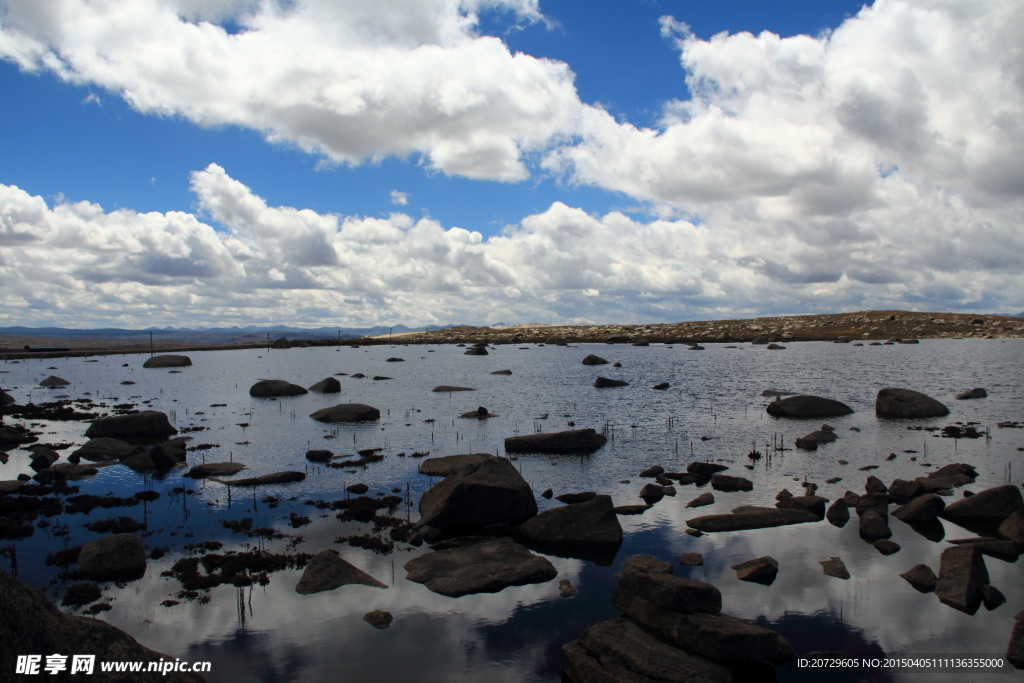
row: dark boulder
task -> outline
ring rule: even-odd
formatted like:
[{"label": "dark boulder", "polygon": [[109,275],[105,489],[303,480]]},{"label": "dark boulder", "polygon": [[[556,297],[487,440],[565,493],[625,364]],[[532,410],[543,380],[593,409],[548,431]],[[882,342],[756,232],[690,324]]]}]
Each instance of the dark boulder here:
[{"label": "dark boulder", "polygon": [[467,387],[454,386],[446,385],[441,385],[433,388],[431,392],[440,393],[446,393],[468,391],[472,391],[476,389]]},{"label": "dark boulder", "polygon": [[649,484],[644,485],[641,489],[638,495],[644,500],[647,505],[653,505],[662,499],[666,494],[665,487],[658,484]]},{"label": "dark boulder", "polygon": [[749,491],[753,489],[753,485],[751,481],[742,477],[718,474],[711,476],[711,485],[716,490],[725,492],[744,491]]},{"label": "dark boulder", "polygon": [[621,617],[599,623],[584,630],[578,638],[562,646],[562,674],[565,680],[575,683],[728,683],[733,680],[731,669],[668,644],[650,634],[629,618]]},{"label": "dark boulder", "polygon": [[931,568],[924,564],[918,564],[906,572],[900,574],[900,577],[905,579],[914,589],[922,593],[934,592],[937,582],[937,578]]},{"label": "dark boulder", "polygon": [[284,471],[246,479],[232,480],[223,480],[210,478],[211,481],[217,481],[228,486],[239,486],[250,487],[263,485],[284,484],[305,480],[305,473],[296,471]]},{"label": "dark boulder", "polygon": [[97,581],[120,580],[130,580],[141,578],[146,572],[146,554],[142,539],[139,535],[130,533],[121,533],[91,541],[83,545],[77,561],[81,574],[87,578]]},{"label": "dark boulder", "polygon": [[900,479],[896,479],[888,486],[888,493],[894,499],[902,501],[908,501],[927,492],[919,480],[909,481]]},{"label": "dark boulder", "polygon": [[610,362],[596,355],[590,354],[583,359],[582,364],[587,365],[602,365]]},{"label": "dark boulder", "polygon": [[872,544],[876,540],[891,538],[892,532],[884,518],[875,509],[870,509],[860,516],[859,525],[859,533],[862,539]]},{"label": "dark boulder", "polygon": [[843,499],[837,499],[826,511],[825,516],[828,521],[835,526],[842,528],[849,521],[850,515],[848,507]]},{"label": "dark boulder", "polygon": [[94,420],[84,435],[92,439],[106,437],[127,441],[157,441],[165,439],[178,433],[178,430],[171,425],[166,414],[158,411],[144,411],[142,412],[101,418]]},{"label": "dark boulder", "polygon": [[825,516],[827,499],[823,497],[815,495],[805,495],[803,496],[795,496],[781,500],[776,503],[776,507],[782,509],[800,509],[809,511],[821,518]]},{"label": "dark boulder", "polygon": [[728,466],[714,463],[702,462],[692,462],[687,465],[687,472],[710,477],[717,473],[728,469]]},{"label": "dark boulder", "polygon": [[579,557],[613,554],[622,543],[623,531],[613,507],[610,495],[597,495],[592,500],[549,509],[522,523],[518,529],[522,536],[542,549],[555,554]]},{"label": "dark boulder", "polygon": [[[19,655],[30,653],[44,654],[59,653],[87,653],[95,655],[98,662],[123,661],[173,661],[173,657],[145,648],[128,634],[102,620],[63,613],[41,592],[22,583],[0,569],[0,660],[13,681],[14,663]],[[96,683],[120,683],[137,679],[128,677],[123,673],[103,672],[97,663],[93,674],[81,678]],[[196,674],[172,671],[159,678],[170,683],[203,683],[204,679]],[[42,675],[42,679],[66,681],[72,680],[71,676],[50,676]]]},{"label": "dark boulder", "polygon": [[981,552],[977,548],[969,546],[956,546],[944,550],[941,555],[939,572],[935,592],[942,602],[961,611],[972,614],[976,611],[982,600],[982,589],[989,581],[988,575]]},{"label": "dark boulder", "polygon": [[120,460],[127,456],[136,447],[122,440],[106,437],[92,439],[72,453],[80,458],[96,462],[108,460]]},{"label": "dark boulder", "polygon": [[778,562],[773,558],[769,556],[763,556],[730,566],[736,571],[738,580],[758,582],[772,580],[778,572]]},{"label": "dark boulder", "polygon": [[5,391],[0,388],[0,406],[4,406],[11,405],[16,403],[16,399]]},{"label": "dark boulder", "polygon": [[907,389],[893,388],[883,388],[877,394],[875,407],[876,415],[880,417],[899,419],[916,419],[945,416],[949,414],[948,408],[938,401],[919,392]]},{"label": "dark boulder", "polygon": [[480,406],[476,410],[467,412],[460,415],[460,418],[484,420],[493,417],[497,417],[497,414],[490,413],[486,407]]},{"label": "dark boulder", "polygon": [[628,382],[623,380],[611,379],[598,376],[592,385],[596,388],[610,388],[614,387],[629,386]]},{"label": "dark boulder", "polygon": [[710,492],[706,492],[689,501],[686,505],[687,508],[691,508],[704,506],[712,504],[715,502],[714,496]]},{"label": "dark boulder", "polygon": [[510,375],[512,374],[511,370],[507,369],[502,370],[493,371],[489,374],[496,375]]},{"label": "dark boulder", "polygon": [[318,410],[309,415],[316,421],[327,423],[339,423],[373,421],[380,418],[380,410],[371,406],[358,403],[350,403],[346,404],[339,404],[331,407]]},{"label": "dark boulder", "polygon": [[178,355],[160,355],[151,357],[144,362],[143,368],[162,368],[183,367],[192,366],[192,361],[188,356]]},{"label": "dark boulder", "polygon": [[208,477],[214,477],[231,476],[246,468],[243,464],[235,462],[221,462],[219,463],[206,463],[192,467],[184,476],[197,479]]},{"label": "dark boulder", "polygon": [[810,433],[801,438],[797,438],[795,442],[796,447],[804,450],[815,451],[820,444],[834,442],[837,437],[833,431],[819,430]]},{"label": "dark boulder", "polygon": [[772,401],[766,408],[766,412],[772,416],[805,419],[815,419],[841,416],[851,414],[855,412],[846,405],[836,400],[810,395],[797,395]]},{"label": "dark boulder", "polygon": [[266,379],[259,381],[250,388],[249,392],[250,396],[262,398],[270,398],[295,396],[307,394],[308,390],[298,385],[282,380]]},{"label": "dark boulder", "polygon": [[639,476],[643,478],[653,478],[664,473],[665,469],[660,465],[654,465],[642,471]]},{"label": "dark boulder", "polygon": [[533,554],[509,538],[482,539],[470,545],[440,550],[414,558],[405,564],[408,580],[423,584],[433,592],[450,597],[458,597],[469,594],[498,592],[509,586],[546,582],[556,577],[558,570],[545,558]]},{"label": "dark boulder", "polygon": [[899,551],[902,548],[898,544],[888,539],[880,539],[873,542],[872,544],[881,554],[886,556],[891,555]]},{"label": "dark boulder", "polygon": [[464,355],[485,356],[490,354],[484,346],[480,346],[467,349],[464,353]]},{"label": "dark boulder", "polygon": [[1014,543],[1019,547],[1024,548],[1024,512],[1019,510],[1014,512],[1004,519],[998,528],[998,533],[1004,538]]},{"label": "dark boulder", "polygon": [[328,377],[310,386],[309,391],[326,394],[331,393],[339,393],[343,390],[340,381],[333,377]]},{"label": "dark boulder", "polygon": [[311,462],[322,463],[328,462],[334,457],[334,453],[332,451],[325,449],[313,449],[307,451],[305,455],[306,459]]},{"label": "dark boulder", "polygon": [[675,576],[671,572],[659,571],[651,572],[643,570],[631,569],[622,573],[612,596],[612,604],[622,609],[617,603],[624,603],[630,598],[640,598],[668,611],[684,614],[699,612],[708,613],[720,613],[722,606],[722,597],[720,591],[710,583],[698,580]]},{"label": "dark boulder", "polygon": [[382,610],[374,610],[362,616],[364,621],[365,621],[375,628],[382,630],[389,627],[393,620],[393,616],[390,612]]},{"label": "dark boulder", "polygon": [[887,493],[888,489],[884,483],[873,474],[866,479],[865,491],[868,493]]},{"label": "dark boulder", "polygon": [[305,595],[331,590],[344,585],[363,585],[387,589],[387,585],[381,582],[355,567],[343,559],[333,550],[325,550],[309,560],[295,589],[297,593]]},{"label": "dark boulder", "polygon": [[670,386],[671,385],[667,382],[663,382],[653,386],[652,388],[656,390],[667,390]]},{"label": "dark boulder", "polygon": [[961,400],[976,399],[987,398],[987,391],[983,388],[973,388],[975,389],[968,390],[956,395],[954,399]]},{"label": "dark boulder", "polygon": [[536,515],[537,505],[530,487],[510,461],[503,458],[489,456],[480,462],[467,464],[457,472],[446,477],[425,492],[418,502],[421,518],[417,525],[446,530],[487,526],[494,524],[518,524]]},{"label": "dark boulder", "polygon": [[1016,511],[1024,511],[1024,501],[1019,488],[1011,483],[982,491],[946,506],[941,515],[945,519],[955,522],[963,521],[970,522],[978,522],[999,523]]},{"label": "dark boulder", "polygon": [[831,557],[829,560],[819,561],[823,568],[823,572],[825,575],[846,580],[852,577],[840,557]]},{"label": "dark boulder", "polygon": [[71,384],[68,380],[55,376],[50,376],[40,382],[39,386],[43,387],[52,388],[56,387],[67,386]]},{"label": "dark boulder", "polygon": [[907,523],[914,522],[923,522],[934,519],[944,511],[945,504],[941,497],[933,493],[929,493],[917,497],[892,512],[893,517]]},{"label": "dark boulder", "polygon": [[524,435],[505,438],[504,446],[507,453],[527,453],[582,454],[591,453],[604,446],[608,438],[591,428],[576,430]]}]

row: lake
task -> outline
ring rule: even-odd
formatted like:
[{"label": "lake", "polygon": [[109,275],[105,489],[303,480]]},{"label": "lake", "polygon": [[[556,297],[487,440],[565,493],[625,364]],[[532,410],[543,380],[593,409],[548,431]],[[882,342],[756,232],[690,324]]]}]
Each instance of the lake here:
[{"label": "lake", "polygon": [[[971,491],[1024,481],[1024,429],[1000,428],[998,422],[1024,421],[1024,339],[976,340],[880,346],[804,342],[773,352],[763,346],[707,344],[704,351],[666,345],[495,346],[487,356],[468,356],[456,346],[388,346],[189,352],[193,365],[174,371],[141,368],[146,355],[26,360],[0,365],[0,385],[22,403],[86,396],[109,406],[128,403],[167,413],[178,429],[194,429],[189,464],[232,460],[249,466],[240,477],[300,469],[308,478],[293,484],[231,490],[222,484],[184,478],[182,468],[152,477],[117,465],[76,483],[84,493],[127,495],[152,487],[159,499],[132,507],[53,516],[28,539],[14,541],[18,578],[59,600],[68,584],[46,555],[98,538],[82,524],[124,515],[147,524],[146,547],[168,549],[164,557],[150,560],[144,578],[122,585],[103,584],[104,599],[113,608],[98,615],[154,650],[182,659],[212,661],[207,681],[560,681],[561,647],[590,625],[619,615],[609,601],[624,559],[643,553],[675,563],[675,574],[709,581],[722,591],[724,612],[775,628],[799,653],[835,649],[865,657],[901,654],[1005,655],[1014,616],[1024,605],[1021,564],[985,557],[991,583],[1007,596],[1007,604],[969,616],[916,591],[898,575],[922,561],[936,571],[949,540],[975,535],[946,521],[940,540],[930,540],[896,519],[889,522],[900,551],[887,557],[859,538],[856,517],[842,529],[825,522],[691,537],[685,520],[746,505],[772,505],[782,487],[800,495],[803,480],[819,484],[818,494],[835,501],[848,489],[862,494],[869,473],[888,484],[952,463],[970,463],[980,473]],[[404,501],[393,514],[416,521],[419,496],[439,479],[417,474],[418,452],[434,456],[478,452],[502,454],[506,436],[588,427],[607,433],[608,443],[590,456],[522,455],[514,461],[544,509],[561,504],[539,494],[594,491],[611,495],[616,505],[639,504],[640,472],[653,464],[681,472],[690,461],[719,462],[754,484],[752,492],[714,492],[715,504],[694,510],[684,505],[709,487],[682,486],[642,515],[619,517],[626,538],[611,565],[549,556],[559,573],[554,581],[451,599],[405,579],[404,563],[430,549],[399,543],[387,554],[335,542],[338,537],[369,533],[371,525],[337,520],[334,511],[305,503],[346,498],[345,486],[365,482],[371,494],[398,492]],[[255,548],[287,553],[338,550],[345,559],[389,586],[385,589],[354,585],[305,597],[294,592],[301,568],[271,572],[266,586],[218,586],[199,599],[181,599],[178,579],[160,575],[202,541],[220,541],[224,551]],[[818,428],[821,423],[766,416],[766,388],[840,399],[856,412],[829,421],[840,438],[814,452],[772,449]],[[952,414],[940,419],[891,421],[875,418],[874,394],[887,385],[918,390],[946,403]],[[308,386],[337,372],[344,388],[339,396],[313,394],[272,400],[249,397],[249,386],[264,377]],[[381,409],[378,423],[327,426],[309,419],[310,412],[341,402],[366,403]],[[380,447],[385,458],[353,473],[308,462],[303,454],[321,447],[342,454]],[[739,581],[730,565],[764,554],[779,560],[778,578],[769,586]],[[36,423],[40,443],[84,442],[85,422]],[[245,519],[280,530],[284,538],[249,538],[224,527],[221,521]],[[939,427],[973,421],[985,438],[954,439],[907,427]],[[26,450],[11,450],[0,471],[3,481],[31,471]],[[965,675],[898,672],[870,680],[917,681],[972,680]],[[848,581],[825,576],[818,561],[840,556],[852,575]],[[379,608],[395,615],[390,629],[375,630],[361,616]],[[777,669],[779,681],[816,680],[791,664]],[[629,386],[602,390],[590,386],[598,375],[629,381]],[[978,386],[988,389],[987,399],[956,401],[953,395]],[[479,405],[498,416],[484,421],[457,417]],[[681,552],[703,552],[704,566],[679,566]],[[51,374],[73,383],[51,391],[36,386]],[[1019,673],[987,673],[974,678],[989,682],[1019,680]],[[582,366],[590,352],[623,365]],[[578,595],[559,597],[558,580],[570,579]],[[474,392],[434,393],[437,385],[473,387]],[[766,456],[747,460],[752,448]]]}]

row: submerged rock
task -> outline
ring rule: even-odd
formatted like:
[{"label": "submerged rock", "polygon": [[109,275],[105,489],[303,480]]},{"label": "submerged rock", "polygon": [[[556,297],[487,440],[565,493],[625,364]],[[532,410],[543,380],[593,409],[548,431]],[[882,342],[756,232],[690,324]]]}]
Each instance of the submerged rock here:
[{"label": "submerged rock", "polygon": [[604,446],[608,438],[591,428],[577,430],[523,435],[506,438],[504,444],[506,453],[532,453],[575,454],[586,454],[595,451]]},{"label": "submerged rock", "polygon": [[628,570],[634,570],[640,572],[646,572],[664,574],[672,574],[674,570],[673,563],[658,559],[650,555],[635,555],[629,557],[623,561],[623,566]]},{"label": "submerged rock", "polygon": [[715,501],[713,494],[709,492],[701,494],[687,503],[685,507],[692,508],[713,504]]},{"label": "submerged rock", "polygon": [[468,391],[474,391],[474,388],[466,387],[455,386],[445,385],[440,385],[432,389],[432,392],[441,393],[446,393]]},{"label": "submerged rock", "polygon": [[455,474],[468,465],[476,465],[485,461],[492,456],[488,453],[475,453],[473,454],[459,454],[448,456],[429,458],[422,461],[418,467],[419,473],[431,476],[446,477]]},{"label": "submerged rock", "polygon": [[389,627],[393,620],[393,616],[390,612],[382,610],[374,610],[364,615],[363,620],[365,621],[375,628],[383,630]]},{"label": "submerged rock", "polygon": [[908,389],[892,388],[883,388],[877,393],[875,406],[876,416],[897,419],[915,419],[947,416],[950,410],[940,402],[922,393]]},{"label": "submerged rock", "polygon": [[119,460],[125,457],[134,450],[135,446],[119,439],[104,437],[89,440],[72,454],[84,459],[96,462],[108,460]]},{"label": "submerged rock", "polygon": [[585,365],[602,365],[610,362],[600,357],[593,354],[590,354],[583,359],[582,364]]},{"label": "submerged rock", "polygon": [[178,355],[158,355],[148,359],[143,363],[143,368],[160,368],[183,367],[192,366],[192,361],[188,356]]},{"label": "submerged rock", "polygon": [[623,380],[611,379],[599,376],[595,380],[593,384],[594,388],[607,388],[627,386],[630,384]]},{"label": "submerged rock", "polygon": [[381,588],[388,586],[350,564],[342,558],[333,550],[325,550],[309,560],[295,589],[297,593],[307,595],[335,589],[341,586],[355,584]]},{"label": "submerged rock", "polygon": [[753,489],[753,485],[751,481],[742,477],[718,474],[714,474],[711,478],[711,485],[716,490],[726,492],[745,491],[749,491]]},{"label": "submerged rock", "polygon": [[804,450],[815,451],[820,444],[833,442],[837,438],[833,431],[818,430],[808,434],[803,437],[796,439],[795,443],[796,447]]},{"label": "submerged rock", "polygon": [[810,395],[798,395],[778,399],[768,404],[766,411],[770,416],[806,419],[815,419],[847,415],[855,412],[848,406],[836,400]]},{"label": "submerged rock", "polygon": [[848,507],[846,503],[843,499],[837,499],[826,511],[825,516],[828,521],[835,526],[842,528],[850,520],[850,515]]},{"label": "submerged rock", "polygon": [[313,449],[306,452],[305,456],[308,461],[319,463],[325,463],[330,461],[334,457],[334,453],[332,451],[325,449]]},{"label": "submerged rock", "polygon": [[484,539],[470,545],[440,550],[414,558],[405,564],[408,580],[423,584],[433,592],[450,597],[458,597],[469,594],[498,592],[509,586],[544,582],[555,578],[557,571],[548,559],[533,554],[509,538]]},{"label": "submerged rock", "polygon": [[975,389],[968,390],[956,395],[954,399],[958,400],[979,399],[988,397],[986,390],[983,388],[973,388]]},{"label": "submerged rock", "polygon": [[43,387],[52,388],[56,387],[67,386],[71,384],[68,380],[55,376],[51,375],[40,382],[39,386]]}]

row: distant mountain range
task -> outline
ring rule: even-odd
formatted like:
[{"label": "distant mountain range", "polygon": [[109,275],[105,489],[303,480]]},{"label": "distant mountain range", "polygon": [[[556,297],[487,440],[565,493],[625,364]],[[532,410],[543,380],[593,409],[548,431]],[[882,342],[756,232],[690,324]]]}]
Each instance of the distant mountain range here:
[{"label": "distant mountain range", "polygon": [[283,337],[291,339],[354,338],[397,333],[431,331],[448,328],[452,325],[438,326],[434,325],[412,328],[402,325],[390,327],[380,326],[365,328],[332,327],[302,328],[283,325],[262,326],[251,325],[246,327],[198,328],[152,327],[138,330],[115,328],[83,329],[52,327],[33,328],[24,326],[0,327],[0,334],[25,337],[82,338],[91,337],[121,339],[152,335],[156,339],[198,343],[202,341],[213,341],[224,343],[242,340],[264,340],[269,332],[271,340]]}]

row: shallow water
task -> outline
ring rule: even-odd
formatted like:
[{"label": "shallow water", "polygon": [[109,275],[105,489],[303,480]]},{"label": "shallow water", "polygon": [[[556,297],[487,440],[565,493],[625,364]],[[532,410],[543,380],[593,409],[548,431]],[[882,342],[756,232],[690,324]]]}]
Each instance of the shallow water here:
[{"label": "shallow water", "polygon": [[[58,597],[64,587],[45,554],[97,538],[82,523],[124,515],[148,522],[147,547],[171,547],[167,556],[150,562],[144,579],[103,590],[113,609],[100,615],[153,649],[183,659],[213,661],[210,681],[262,680],[287,681],[558,681],[561,646],[589,625],[617,614],[608,601],[623,559],[638,553],[673,561],[684,551],[703,552],[706,564],[695,568],[676,566],[676,574],[710,581],[723,592],[723,611],[780,629],[797,651],[842,650],[862,656],[923,653],[1004,655],[1015,615],[1024,605],[1021,565],[985,558],[991,582],[1007,596],[1007,605],[970,616],[941,604],[933,594],[919,594],[897,575],[922,561],[937,571],[939,555],[950,544],[930,541],[897,520],[889,522],[901,551],[886,558],[858,537],[856,519],[840,530],[826,522],[694,537],[684,534],[685,520],[747,504],[770,505],[783,486],[798,494],[804,477],[833,501],[848,489],[861,492],[868,473],[887,483],[954,462],[972,463],[980,473],[971,491],[1023,480],[1024,430],[997,428],[996,422],[1024,419],[1024,340],[938,340],[892,347],[800,342],[779,353],[749,346],[691,351],[684,346],[498,346],[487,356],[468,356],[453,346],[392,346],[189,353],[194,364],[178,373],[142,368],[142,356],[31,360],[1,365],[0,383],[22,403],[85,394],[109,404],[151,400],[150,407],[168,413],[177,427],[202,426],[190,444],[217,443],[216,448],[190,453],[190,464],[232,459],[249,465],[243,477],[296,468],[309,474],[301,483],[240,491],[183,478],[179,469],[155,479],[116,465],[81,483],[82,492],[126,496],[149,486],[163,495],[153,503],[49,519],[70,529],[66,541],[42,529],[17,544],[18,577]],[[411,504],[394,513],[416,519],[415,502],[435,480],[417,473],[413,451],[433,456],[482,451],[502,455],[505,436],[567,429],[569,422],[606,431],[610,442],[591,456],[523,456],[515,461],[544,509],[559,503],[538,497],[543,490],[608,492],[617,505],[639,503],[640,471],[653,464],[680,471],[692,460],[719,461],[754,482],[753,492],[715,493],[716,504],[695,510],[683,506],[700,492],[687,485],[642,515],[620,517],[626,539],[611,566],[551,556],[560,576],[551,582],[450,599],[404,579],[403,563],[429,549],[400,549],[386,556],[332,542],[338,536],[367,533],[370,525],[344,523],[302,501],[345,498],[344,486],[364,481],[373,493],[409,488]],[[181,544],[216,539],[232,550],[246,543],[284,553],[289,539],[256,542],[224,529],[219,520],[245,517],[303,537],[296,550],[310,554],[334,547],[349,561],[390,586],[387,590],[354,585],[306,597],[293,592],[301,570],[274,572],[267,587],[212,589],[211,600],[160,606],[182,588],[175,579],[159,575],[186,553]],[[813,453],[773,449],[820,425],[766,416],[764,388],[822,395],[850,404],[855,414],[830,420],[840,438]],[[879,421],[872,412],[875,392],[886,385],[913,388],[942,400],[953,411],[947,418],[915,421]],[[341,397],[311,394],[278,400],[252,399],[247,390],[259,378],[280,378],[306,386],[339,372],[367,374],[363,380],[343,376]],[[308,418],[315,409],[346,401],[369,403],[383,412],[379,424],[325,426]],[[308,447],[347,453],[379,446],[388,457],[354,474],[306,462]],[[768,553],[780,562],[779,578],[769,586],[738,581],[729,565]],[[976,421],[992,438],[948,440],[906,426],[940,426]],[[84,441],[85,423],[53,422],[41,428],[40,442]],[[0,468],[0,480],[30,472],[25,451],[15,450]],[[853,577],[846,581],[823,576],[818,560],[841,556]],[[372,609],[388,610],[396,617],[389,630],[377,631],[360,618]],[[971,680],[970,676],[898,673],[877,680]],[[590,386],[597,375],[628,380],[630,387],[597,390]],[[49,391],[34,386],[51,373],[72,381],[71,387]],[[954,401],[953,395],[979,385],[989,390],[988,400]],[[477,422],[457,416],[483,405],[499,417]],[[569,578],[580,593],[572,599],[558,597],[558,579]],[[591,352],[624,366],[583,366],[579,361]],[[790,666],[779,669],[779,680],[815,680]],[[295,530],[287,523],[289,512],[312,517],[314,523]],[[432,393],[441,384],[474,387],[473,392]],[[945,522],[946,540],[975,535]],[[752,446],[770,456],[744,470]],[[983,674],[982,681],[1019,680],[1019,674]],[[275,510],[260,501],[266,494],[282,498]],[[192,496],[171,493],[179,485],[196,491]],[[672,384],[666,392],[649,389],[663,380]],[[488,374],[507,367],[512,376]]]}]

